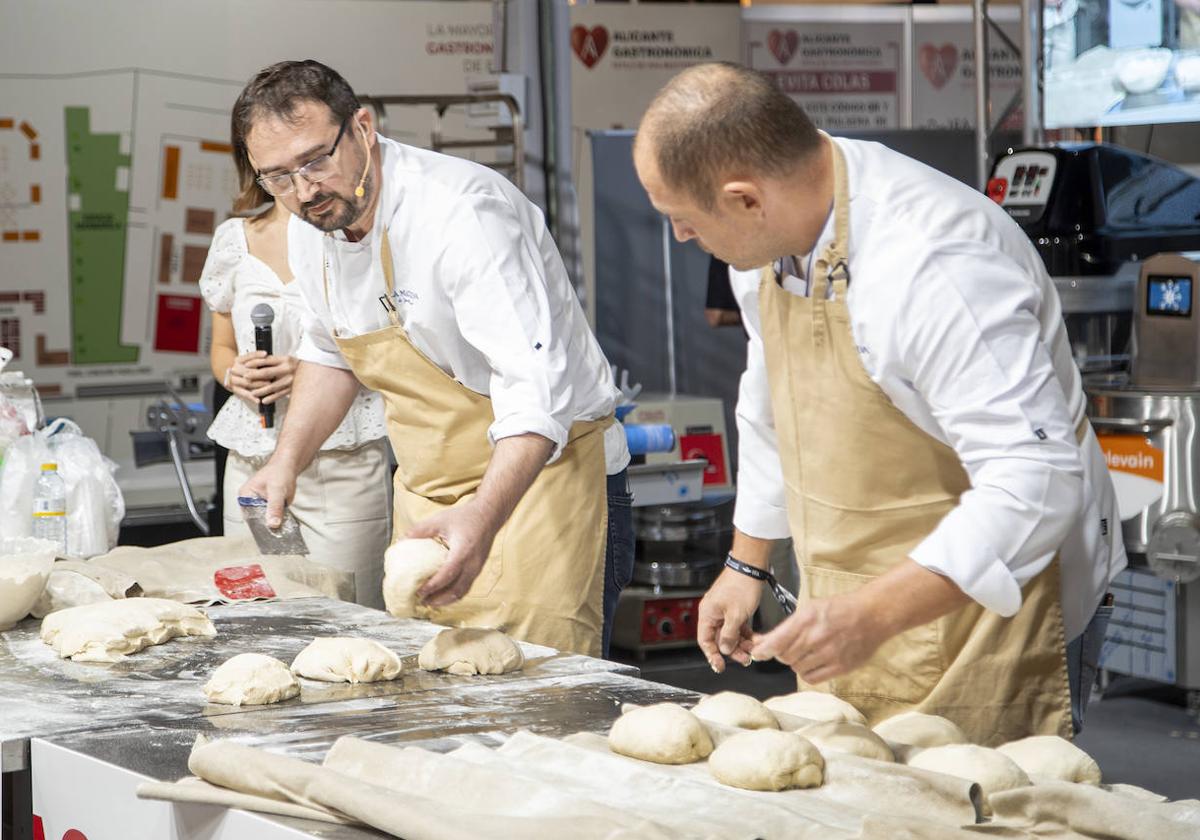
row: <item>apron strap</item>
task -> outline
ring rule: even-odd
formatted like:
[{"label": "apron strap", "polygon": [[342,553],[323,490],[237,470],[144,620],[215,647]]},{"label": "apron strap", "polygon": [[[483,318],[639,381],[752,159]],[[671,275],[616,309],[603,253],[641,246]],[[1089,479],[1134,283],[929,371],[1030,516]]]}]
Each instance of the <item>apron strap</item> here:
[{"label": "apron strap", "polygon": [[[381,237],[380,253],[385,287],[385,293],[379,299],[385,310],[392,325],[399,327],[400,323],[393,299],[394,285],[394,266],[387,226],[383,226],[380,231]],[[323,287],[326,306],[332,317],[332,310],[330,302],[329,280],[328,271],[329,263],[325,251],[326,239],[330,238],[330,234],[326,233],[323,241],[322,261],[323,267]]]},{"label": "apron strap", "polygon": [[848,181],[844,154],[836,142],[829,138],[832,154],[834,189],[833,204],[834,226],[834,237],[825,247],[815,264],[809,288],[813,320],[812,339],[815,346],[821,346],[825,341],[828,331],[826,307],[829,285],[831,281],[836,294],[844,298],[849,279],[848,259],[849,209]]}]

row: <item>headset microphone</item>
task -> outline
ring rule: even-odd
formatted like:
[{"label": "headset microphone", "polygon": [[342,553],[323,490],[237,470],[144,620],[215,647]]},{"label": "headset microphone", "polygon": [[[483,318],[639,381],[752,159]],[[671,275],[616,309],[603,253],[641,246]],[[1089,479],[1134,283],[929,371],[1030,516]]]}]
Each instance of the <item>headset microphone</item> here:
[{"label": "headset microphone", "polygon": [[371,159],[370,151],[366,141],[366,136],[365,131],[362,133],[364,148],[366,152],[366,160],[360,182],[354,192],[355,196],[359,198],[363,197],[365,193],[364,186],[369,170]]}]

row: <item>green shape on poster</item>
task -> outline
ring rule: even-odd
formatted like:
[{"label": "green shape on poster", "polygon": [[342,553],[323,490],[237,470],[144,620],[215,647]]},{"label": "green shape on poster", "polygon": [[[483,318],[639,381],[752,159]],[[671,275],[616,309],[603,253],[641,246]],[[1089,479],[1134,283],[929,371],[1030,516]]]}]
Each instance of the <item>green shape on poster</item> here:
[{"label": "green shape on poster", "polygon": [[73,336],[72,363],[77,365],[131,363],[138,362],[139,346],[120,343],[129,198],[128,190],[118,190],[118,169],[130,167],[131,157],[120,153],[120,134],[93,134],[90,130],[90,112],[86,107],[67,107],[65,111],[69,194],[78,196],[78,208],[69,210],[70,283],[71,317]]}]

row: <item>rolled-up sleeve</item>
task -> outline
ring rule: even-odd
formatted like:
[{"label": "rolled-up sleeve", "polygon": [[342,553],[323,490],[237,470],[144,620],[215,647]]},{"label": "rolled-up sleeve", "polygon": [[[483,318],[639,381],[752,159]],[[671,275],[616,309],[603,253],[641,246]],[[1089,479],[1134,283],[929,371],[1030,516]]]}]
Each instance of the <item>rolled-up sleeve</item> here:
[{"label": "rolled-up sleeve", "polygon": [[1080,514],[1082,502],[1083,469],[1067,401],[1041,337],[1039,290],[1021,266],[981,242],[941,243],[914,268],[907,312],[898,318],[893,351],[903,370],[895,371],[923,397],[972,482],[957,504],[909,555],[918,563],[949,578],[979,604],[1004,616],[1015,614],[1022,602],[1021,588],[1049,564]]},{"label": "rolled-up sleeve", "polygon": [[742,320],[748,335],[747,367],[740,380],[738,401],[735,413],[738,432],[738,454],[737,493],[733,523],[740,532],[761,539],[782,539],[789,536],[785,492],[773,418],[761,330],[758,302],[759,271],[731,272],[731,284],[742,313]]},{"label": "rolled-up sleeve", "polygon": [[[565,308],[578,302],[565,296],[573,293],[560,257],[539,219],[530,218],[532,211],[525,209],[523,216],[501,195],[472,195],[462,197],[453,222],[470,231],[473,246],[470,252],[444,256],[449,270],[444,274],[462,338],[487,358],[491,370],[489,393],[495,417],[487,435],[492,443],[507,437],[533,433],[552,441],[554,448],[549,463],[557,459],[566,445],[574,418],[574,387],[568,362],[571,317]],[[547,272],[562,273],[552,284]],[[596,376],[608,375],[606,371],[593,371]]]},{"label": "rolled-up sleeve", "polygon": [[346,370],[351,369],[341,354],[331,331],[332,318],[324,296],[324,274],[322,264],[322,237],[294,216],[288,222],[288,265],[299,287],[301,304],[300,317],[302,333],[296,355],[299,360]]}]

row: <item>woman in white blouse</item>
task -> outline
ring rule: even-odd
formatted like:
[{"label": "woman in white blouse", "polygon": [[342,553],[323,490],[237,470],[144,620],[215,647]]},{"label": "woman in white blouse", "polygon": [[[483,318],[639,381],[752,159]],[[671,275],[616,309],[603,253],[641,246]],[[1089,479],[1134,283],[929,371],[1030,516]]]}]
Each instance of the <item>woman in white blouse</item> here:
[{"label": "woman in white blouse", "polygon": [[[214,376],[235,395],[222,408],[208,431],[209,437],[230,451],[223,483],[225,535],[249,534],[237,504],[238,489],[265,463],[275,449],[278,432],[285,421],[302,329],[299,283],[294,283],[287,257],[288,211],[261,189],[243,150],[234,151],[242,191],[234,205],[236,215],[217,227],[200,282],[201,291],[212,312],[213,333],[211,365]],[[353,575],[356,602],[381,608],[383,555],[390,538],[390,472],[382,401],[377,393],[362,389],[343,421],[323,445],[317,457],[297,479],[296,496],[290,507],[301,527],[312,561]],[[256,350],[250,312],[259,303],[268,303],[276,313],[272,327],[274,356]],[[259,403],[276,405],[274,428],[261,427]]]}]

